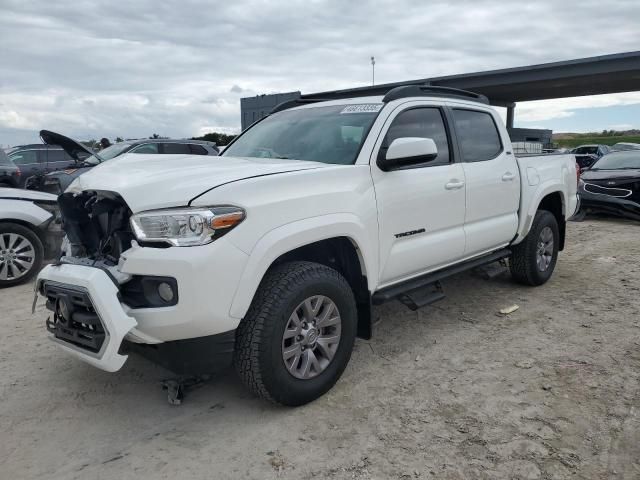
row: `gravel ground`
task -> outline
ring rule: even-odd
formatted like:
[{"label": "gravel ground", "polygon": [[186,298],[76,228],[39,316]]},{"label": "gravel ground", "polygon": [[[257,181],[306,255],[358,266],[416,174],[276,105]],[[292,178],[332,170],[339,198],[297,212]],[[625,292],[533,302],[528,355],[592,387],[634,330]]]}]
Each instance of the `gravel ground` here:
[{"label": "gravel ground", "polygon": [[[488,280],[470,272],[446,281],[447,299],[414,313],[395,303],[374,309],[377,322],[373,341],[358,341],[349,367],[333,391],[310,405],[294,409],[276,407],[250,396],[232,374],[224,375],[191,392],[182,406],[169,406],[158,382],[170,374],[142,359],[132,357],[119,373],[107,374],[66,356],[45,338],[43,307],[31,316],[32,284],[0,291],[0,477],[10,479],[37,478],[126,479],[130,478],[387,479],[640,478],[640,225],[612,220],[592,220],[569,224],[567,250],[561,254],[554,278],[542,288],[525,288],[512,284],[507,275]],[[496,312],[517,303],[519,310],[502,317]]]}]

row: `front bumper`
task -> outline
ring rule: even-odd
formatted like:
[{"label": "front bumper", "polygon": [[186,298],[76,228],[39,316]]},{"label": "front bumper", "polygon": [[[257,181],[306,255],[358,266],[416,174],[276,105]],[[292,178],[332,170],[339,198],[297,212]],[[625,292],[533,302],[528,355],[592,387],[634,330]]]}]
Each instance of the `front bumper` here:
[{"label": "front bumper", "polygon": [[[140,344],[159,344],[224,334],[228,335],[237,328],[240,319],[230,315],[231,305],[248,259],[247,255],[225,239],[222,238],[210,244],[198,247],[146,248],[135,245],[121,255],[118,267],[118,278],[134,275],[140,276],[171,277],[177,281],[178,303],[171,306],[152,308],[131,308],[123,303],[119,282],[111,275],[97,267],[71,264],[48,265],[40,273],[36,284],[39,292],[43,292],[42,282],[52,282],[57,285],[86,292],[106,331],[106,339],[98,353],[89,351],[60,338],[52,337],[65,351],[103,370],[114,371],[120,369],[126,360],[121,348],[123,340]],[[193,344],[181,343],[176,345],[187,346],[192,350]]]},{"label": "front bumper", "polygon": [[602,213],[629,218],[635,220],[640,220],[640,204],[629,200],[606,195],[593,194],[582,190],[579,195],[580,201],[580,206],[582,210],[588,213]]},{"label": "front bumper", "polygon": [[119,350],[124,338],[137,324],[136,320],[124,311],[118,299],[118,288],[104,271],[91,267],[76,265],[66,265],[48,265],[40,273],[36,284],[37,292],[45,293],[45,285],[57,286],[67,290],[75,290],[86,294],[90,300],[93,308],[98,316],[104,330],[104,338],[99,347],[98,351],[76,344],[64,338],[64,335],[52,335],[51,339],[57,343],[67,353],[105,371],[114,372],[120,369],[128,357],[120,354]]}]

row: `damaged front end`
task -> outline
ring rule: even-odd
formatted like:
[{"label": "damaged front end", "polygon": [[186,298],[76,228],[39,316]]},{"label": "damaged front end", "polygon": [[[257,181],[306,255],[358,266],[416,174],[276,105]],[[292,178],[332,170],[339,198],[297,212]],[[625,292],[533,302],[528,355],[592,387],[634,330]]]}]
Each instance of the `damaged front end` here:
[{"label": "damaged front end", "polygon": [[131,246],[131,242],[135,239],[129,223],[131,212],[125,202],[116,194],[109,192],[100,192],[90,191],[77,194],[67,193],[60,195],[58,201],[63,222],[63,228],[67,236],[68,244],[61,260],[76,263],[73,259],[85,259],[95,266],[101,266],[108,268],[117,265],[120,255]]},{"label": "damaged front end", "polygon": [[123,252],[130,248],[134,237],[129,224],[130,210],[124,201],[115,193],[90,191],[77,194],[66,193],[57,198],[66,238],[60,256],[54,264],[45,267],[38,277],[37,292],[46,298],[46,307],[51,313],[46,322],[47,329],[59,345],[69,352],[98,367],[108,371],[117,371],[123,364],[127,357],[119,353],[121,342],[138,323],[122,308],[124,285],[132,281],[132,276],[120,273],[116,267]]},{"label": "damaged front end", "polygon": [[578,191],[581,202],[581,209],[586,213],[606,214],[638,221],[640,221],[640,177],[621,179],[617,178],[605,179],[594,179],[586,178],[581,181]]}]

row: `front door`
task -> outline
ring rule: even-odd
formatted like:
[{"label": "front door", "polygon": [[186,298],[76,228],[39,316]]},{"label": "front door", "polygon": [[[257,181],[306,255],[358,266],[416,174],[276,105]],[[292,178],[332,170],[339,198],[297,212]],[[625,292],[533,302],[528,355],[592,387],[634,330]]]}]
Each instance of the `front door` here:
[{"label": "front door", "polygon": [[373,152],[383,156],[391,142],[396,138],[411,137],[432,138],[438,149],[438,157],[425,163],[390,171],[382,171],[372,158],[371,169],[376,195],[379,229],[380,274],[379,283],[382,287],[458,261],[464,253],[465,245],[464,223],[465,211],[465,179],[462,165],[454,162],[452,143],[446,124],[444,113],[441,108],[418,102],[410,102],[395,110],[386,122],[387,129]]}]

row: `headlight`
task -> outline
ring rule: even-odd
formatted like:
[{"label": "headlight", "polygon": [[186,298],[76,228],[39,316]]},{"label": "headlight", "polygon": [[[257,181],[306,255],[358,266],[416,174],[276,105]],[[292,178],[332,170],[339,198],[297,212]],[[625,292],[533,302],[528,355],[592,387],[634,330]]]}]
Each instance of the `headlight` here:
[{"label": "headlight", "polygon": [[133,230],[138,240],[146,242],[163,242],[175,246],[188,246],[203,245],[211,242],[228,232],[244,220],[245,216],[244,210],[238,207],[230,206],[218,206],[220,207],[172,209],[143,212],[132,216],[130,222]]}]

